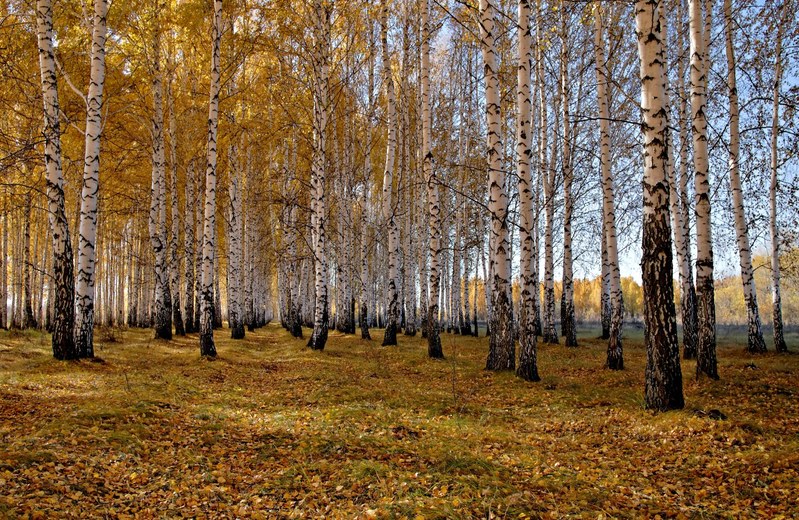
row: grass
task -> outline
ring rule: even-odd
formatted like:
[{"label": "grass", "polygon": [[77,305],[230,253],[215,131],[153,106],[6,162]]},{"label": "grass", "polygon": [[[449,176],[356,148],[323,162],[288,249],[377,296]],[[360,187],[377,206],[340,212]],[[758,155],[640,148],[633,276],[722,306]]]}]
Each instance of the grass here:
[{"label": "grass", "polygon": [[[643,408],[644,355],[640,329],[625,333],[625,371],[604,371],[604,345],[594,330],[580,330],[580,348],[540,345],[539,356],[540,383],[527,383],[510,374],[483,371],[488,340],[443,335],[446,361],[427,360],[425,339],[400,336],[400,347],[380,347],[382,331],[372,330],[373,342],[332,332],[325,352],[312,352],[274,324],[233,342],[225,329],[216,333],[219,360],[201,360],[196,336],[156,342],[150,330],[115,330],[112,342],[98,342],[96,349],[103,362],[58,362],[51,358],[47,336],[34,332],[0,333],[0,516],[12,518],[101,517],[378,518],[539,518],[656,517],[701,518],[793,516],[799,507],[795,490],[799,485],[799,356],[787,354],[746,355],[739,332],[719,332],[719,382],[695,382],[695,363],[683,361],[686,410],[654,415]],[[703,411],[720,410],[728,419],[716,421]],[[796,348],[795,332],[787,341]]]}]

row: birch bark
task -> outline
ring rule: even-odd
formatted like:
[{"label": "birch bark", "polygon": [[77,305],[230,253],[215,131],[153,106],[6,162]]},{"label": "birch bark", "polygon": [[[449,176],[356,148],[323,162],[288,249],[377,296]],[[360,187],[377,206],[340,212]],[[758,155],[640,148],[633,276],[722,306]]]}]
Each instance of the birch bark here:
[{"label": "birch bark", "polygon": [[97,224],[97,202],[99,187],[100,144],[102,129],[103,92],[105,79],[105,50],[108,4],[108,0],[95,0],[92,34],[90,84],[86,101],[87,114],[86,119],[83,182],[81,200],[78,249],[76,296],[75,347],[81,357],[94,357],[93,342]]},{"label": "birch bark", "polygon": [[637,0],[635,4],[636,29],[640,62],[642,124],[644,142],[643,207],[644,211],[642,273],[644,297],[645,341],[647,352],[645,403],[647,408],[663,411],[682,408],[684,404],[675,312],[673,300],[671,235],[669,216],[669,187],[665,169],[667,154],[665,134],[667,126],[667,108],[664,104],[665,94],[664,51],[659,12],[663,7],[661,0]]}]

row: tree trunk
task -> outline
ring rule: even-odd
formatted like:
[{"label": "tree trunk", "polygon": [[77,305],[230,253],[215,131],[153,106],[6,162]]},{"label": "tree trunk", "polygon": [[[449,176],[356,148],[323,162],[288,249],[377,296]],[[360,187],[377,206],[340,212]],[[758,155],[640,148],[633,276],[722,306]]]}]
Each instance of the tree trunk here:
[{"label": "tree trunk", "polygon": [[202,248],[201,298],[200,341],[200,356],[216,357],[216,349],[213,336],[214,307],[213,303],[214,293],[214,282],[215,232],[217,148],[220,77],[220,51],[222,20],[222,0],[214,0],[214,14],[212,26],[212,54],[207,143],[207,162],[205,180],[204,222]]},{"label": "tree trunk", "polygon": [[665,88],[663,40],[658,12],[662,7],[660,0],[637,0],[635,6],[636,27],[640,65],[641,91],[642,127],[644,139],[643,214],[642,272],[645,328],[644,339],[647,351],[645,394],[646,408],[662,411],[682,408],[684,404],[675,312],[673,300],[671,235],[669,216],[669,187],[665,169],[667,154],[665,134],[667,127],[667,108],[664,104]]},{"label": "tree trunk", "polygon": [[505,176],[501,163],[502,146],[500,137],[501,127],[499,88],[495,26],[495,7],[491,0],[480,0],[480,36],[485,72],[485,86],[487,133],[487,163],[489,172],[488,207],[491,219],[490,236],[490,262],[493,276],[492,291],[491,335],[489,342],[489,353],[486,364],[486,369],[493,370],[515,369],[515,341],[513,327],[513,313],[511,297],[509,263],[508,198],[505,188]]},{"label": "tree trunk", "polygon": [[383,218],[388,228],[387,248],[388,252],[388,293],[386,325],[382,346],[397,345],[397,329],[399,318],[399,292],[397,288],[399,264],[399,238],[393,204],[393,175],[395,164],[396,140],[396,110],[395,91],[388,51],[387,35],[388,31],[388,4],[384,1],[381,19],[381,33],[383,64],[383,76],[386,87],[387,107],[387,131],[388,131],[382,193],[383,197]]},{"label": "tree trunk", "polygon": [[198,204],[195,194],[196,175],[194,169],[194,161],[190,160],[187,167],[185,185],[184,224],[184,268],[185,290],[184,296],[185,332],[190,333],[198,332],[194,325],[194,308],[195,264],[194,260],[195,254],[195,229],[194,206]]},{"label": "tree trunk", "polygon": [[783,29],[789,19],[790,8],[783,1],[780,8],[782,12],[781,21],[778,25],[776,40],[772,114],[771,135],[770,148],[771,146],[770,183],[769,199],[770,205],[769,222],[771,253],[771,275],[773,316],[773,333],[775,349],[778,352],[787,352],[787,347],[784,337],[781,303],[780,240],[777,218],[777,194],[779,189],[778,174],[779,105],[780,89],[782,74],[782,49]]},{"label": "tree trunk", "polygon": [[178,250],[180,223],[178,204],[177,175],[178,171],[177,156],[177,119],[175,109],[174,95],[172,89],[172,67],[170,58],[167,63],[169,68],[167,83],[167,101],[169,113],[170,163],[170,174],[171,224],[171,237],[169,251],[170,290],[172,298],[172,307],[171,312],[176,334],[183,337],[186,333],[181,309],[180,294],[180,272],[178,256]]},{"label": "tree trunk", "polygon": [[728,93],[730,110],[730,129],[729,160],[730,178],[737,244],[739,252],[741,279],[747,312],[748,332],[747,351],[751,353],[761,353],[766,351],[766,346],[762,334],[752,262],[750,245],[739,168],[739,113],[736,72],[736,60],[734,50],[734,27],[735,21],[732,16],[731,0],[724,0],[725,38],[725,44],[728,71],[727,78]]},{"label": "tree trunk", "polygon": [[163,80],[160,65],[160,28],[155,28],[153,51],[154,60],[153,67],[153,136],[151,200],[149,219],[150,242],[154,253],[154,268],[156,289],[155,296],[155,337],[159,339],[172,339],[172,314],[171,294],[169,284],[169,271],[167,263],[165,170],[163,95]]},{"label": "tree trunk", "polygon": [[[697,321],[697,306],[691,255],[690,209],[691,205],[688,191],[689,171],[689,125],[687,119],[687,95],[685,85],[684,59],[677,59],[677,68],[679,99],[678,107],[679,113],[678,119],[680,144],[680,174],[678,208],[672,207],[672,211],[679,213],[681,225],[675,228],[675,236],[680,233],[683,239],[677,242],[677,248],[679,267],[681,275],[681,314],[683,329],[683,358],[695,360],[698,340]],[[677,4],[677,15],[681,28],[677,31],[679,52],[683,52],[685,46],[684,42],[683,17],[684,0],[680,0]]]},{"label": "tree trunk", "polygon": [[325,174],[326,164],[325,155],[327,135],[327,127],[330,113],[329,96],[330,19],[332,14],[329,7],[320,0],[315,0],[313,8],[314,36],[314,47],[312,56],[314,99],[313,124],[313,145],[311,183],[311,205],[314,229],[315,302],[312,334],[308,346],[315,350],[323,350],[327,340],[329,316],[328,312],[328,276],[326,250],[326,235],[327,207],[325,197]]},{"label": "tree trunk", "polygon": [[600,133],[600,166],[602,177],[601,181],[603,193],[603,231],[607,254],[610,296],[610,318],[606,365],[610,370],[621,370],[624,366],[623,360],[622,331],[624,310],[620,275],[615,217],[615,199],[613,182],[610,130],[609,98],[607,88],[609,81],[605,55],[604,28],[601,9],[595,9],[595,61],[596,67]]},{"label": "tree trunk", "polygon": [[105,66],[106,19],[108,8],[108,0],[95,0],[92,34],[90,82],[86,104],[87,109],[85,137],[83,183],[81,195],[76,294],[75,347],[81,357],[94,357],[93,343],[96,247],[97,235],[97,204],[99,185],[100,144],[102,129],[102,113]]},{"label": "tree trunk", "polygon": [[577,346],[576,320],[575,318],[572,251],[572,217],[574,204],[572,194],[572,187],[574,175],[572,160],[572,148],[573,130],[570,119],[570,89],[568,69],[569,65],[569,59],[567,34],[567,17],[565,1],[560,8],[562,38],[561,53],[561,83],[563,139],[563,159],[562,164],[564,180],[564,225],[563,260],[561,328],[566,346],[573,347]]},{"label": "tree trunk", "polygon": [[535,331],[535,304],[534,299],[537,295],[537,282],[534,275],[533,255],[534,241],[533,231],[534,221],[534,200],[531,170],[532,151],[531,118],[532,105],[531,98],[531,78],[532,42],[530,27],[531,6],[529,0],[518,0],[518,12],[519,50],[517,76],[517,110],[516,145],[518,188],[520,201],[519,230],[521,250],[520,258],[521,288],[519,331],[519,341],[520,345],[519,364],[516,372],[519,377],[529,381],[540,381],[537,366],[537,339]]},{"label": "tree trunk", "polygon": [[427,323],[426,330],[428,342],[428,357],[436,359],[444,358],[439,332],[439,324],[438,317],[439,313],[440,273],[439,259],[441,248],[441,210],[437,175],[433,167],[431,106],[430,93],[430,42],[431,36],[429,16],[429,0],[422,0],[421,27],[421,60],[420,67],[422,110],[422,151],[424,178],[427,188],[429,223],[429,239],[430,255],[429,278],[429,290],[427,302]]},{"label": "tree trunk", "polygon": [[38,49],[44,112],[44,153],[46,172],[46,188],[48,200],[48,211],[53,243],[53,263],[55,295],[52,341],[53,356],[61,360],[79,358],[80,352],[75,348],[74,335],[75,308],[74,293],[73,255],[65,208],[64,181],[62,172],[58,93],[53,45],[53,17],[51,0],[37,0],[36,4]]},{"label": "tree trunk", "polygon": [[710,188],[709,184],[706,103],[707,77],[709,70],[709,59],[705,48],[704,19],[700,2],[706,2],[709,17],[711,0],[689,0],[689,13],[691,68],[691,96],[692,140],[694,155],[696,232],[697,236],[696,285],[698,320],[697,377],[704,375],[712,379],[718,379],[716,352],[715,315],[711,221]]}]

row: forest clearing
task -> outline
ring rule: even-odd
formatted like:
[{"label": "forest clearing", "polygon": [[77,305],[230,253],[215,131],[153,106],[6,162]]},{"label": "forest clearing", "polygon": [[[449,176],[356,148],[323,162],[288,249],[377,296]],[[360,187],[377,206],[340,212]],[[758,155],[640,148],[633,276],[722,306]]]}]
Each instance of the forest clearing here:
[{"label": "forest clearing", "polygon": [[0,517],[39,519],[70,517],[117,518],[797,518],[799,509],[799,0],[0,0]]},{"label": "forest clearing", "polygon": [[[483,371],[488,339],[442,334],[447,359],[429,360],[423,338],[405,339],[399,347],[380,347],[380,330],[371,342],[333,332],[325,352],[313,351],[273,323],[238,341],[221,338],[216,362],[199,357],[193,337],[153,340],[148,330],[115,331],[115,342],[96,337],[98,361],[59,362],[51,358],[48,338],[36,332],[0,333],[0,486],[0,516],[12,518],[106,517],[121,518],[608,518],[619,517],[704,518],[790,518],[799,510],[796,490],[799,485],[799,356],[788,354],[748,355],[744,351],[745,335],[719,332],[719,381],[700,385],[691,379],[694,361],[684,361],[686,409],[658,415],[645,410],[642,390],[645,358],[640,331],[627,331],[625,371],[604,370],[604,346],[594,330],[580,330],[578,349],[557,345],[540,348],[539,361],[545,375],[540,383],[528,383],[507,372]],[[795,345],[796,332],[787,335]]]}]

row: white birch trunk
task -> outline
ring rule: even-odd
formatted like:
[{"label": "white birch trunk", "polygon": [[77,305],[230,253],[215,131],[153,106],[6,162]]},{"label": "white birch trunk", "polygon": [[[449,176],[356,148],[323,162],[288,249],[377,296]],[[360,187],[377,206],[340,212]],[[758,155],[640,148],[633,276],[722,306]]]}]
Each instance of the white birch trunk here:
[{"label": "white birch trunk", "polygon": [[444,358],[439,332],[439,314],[440,270],[439,264],[441,247],[441,209],[439,195],[439,181],[433,166],[431,105],[430,94],[430,44],[431,34],[429,16],[429,0],[422,0],[420,64],[422,115],[422,151],[424,178],[427,188],[429,227],[430,266],[429,271],[429,291],[427,299],[427,323],[426,330],[428,342],[428,357],[433,358]]},{"label": "white birch trunk", "polygon": [[520,351],[517,375],[525,380],[532,381],[540,380],[537,367],[537,339],[535,329],[535,301],[538,291],[534,262],[533,250],[535,246],[533,228],[535,224],[533,184],[531,171],[532,151],[532,139],[531,116],[532,110],[531,89],[532,38],[530,28],[530,19],[531,13],[530,0],[519,0],[517,13],[518,33],[517,106],[516,146],[518,187],[520,203],[519,228],[521,251],[520,255],[521,291],[519,334]]},{"label": "white birch trunk", "polygon": [[689,18],[691,69],[690,76],[691,98],[692,140],[694,155],[696,232],[697,236],[696,285],[698,318],[697,377],[704,375],[712,379],[718,379],[716,352],[713,258],[711,228],[711,213],[706,105],[707,77],[709,70],[709,62],[706,49],[705,20],[702,11],[701,3],[705,3],[709,11],[712,0],[689,0]]},{"label": "white birch trunk", "polygon": [[171,301],[169,283],[169,271],[167,263],[165,169],[165,151],[163,101],[163,79],[160,64],[160,29],[156,27],[153,48],[153,122],[152,133],[153,145],[152,158],[151,201],[149,219],[149,232],[151,245],[154,255],[155,293],[155,337],[159,339],[172,339]]},{"label": "white birch trunk", "polygon": [[312,58],[313,66],[314,107],[313,116],[313,145],[311,183],[312,212],[314,241],[315,301],[313,323],[313,332],[308,344],[313,350],[323,350],[327,339],[329,317],[328,302],[328,273],[326,251],[326,241],[327,206],[325,198],[325,177],[327,164],[325,158],[328,122],[330,113],[329,95],[330,35],[331,6],[322,0],[315,0],[313,7],[314,46]]},{"label": "white birch trunk", "polygon": [[597,78],[597,90],[599,113],[600,139],[600,164],[603,195],[603,232],[607,258],[610,298],[610,323],[607,352],[606,367],[615,370],[623,369],[622,327],[623,323],[623,301],[621,288],[615,215],[615,199],[613,181],[610,128],[610,122],[608,86],[610,80],[605,55],[604,26],[601,7],[595,10],[595,62]]},{"label": "white birch trunk", "polygon": [[748,231],[739,168],[740,139],[739,134],[739,112],[734,44],[734,26],[736,22],[733,18],[731,0],[724,0],[725,42],[727,65],[727,77],[730,117],[729,165],[736,238],[739,254],[741,278],[747,314],[748,332],[747,351],[751,353],[761,353],[767,350],[762,334]]},{"label": "white birch trunk", "polygon": [[90,83],[86,103],[87,110],[85,134],[84,166],[81,199],[76,289],[76,308],[75,337],[76,347],[81,357],[94,357],[93,343],[96,249],[97,234],[97,203],[99,184],[100,143],[102,130],[103,91],[105,79],[105,65],[106,19],[108,8],[108,0],[95,0],[92,34]]},{"label": "white birch trunk", "polygon": [[782,61],[782,49],[783,29],[787,22],[790,11],[788,2],[782,2],[781,7],[782,12],[781,21],[778,25],[776,37],[775,61],[770,148],[771,153],[769,197],[769,223],[771,254],[771,277],[773,313],[773,335],[776,352],[787,352],[787,346],[784,338],[781,299],[780,246],[780,237],[777,220],[777,196],[779,188],[778,173],[778,153],[780,86],[783,72]]},{"label": "white birch trunk", "polygon": [[55,290],[52,341],[53,356],[57,359],[77,359],[80,355],[74,344],[74,324],[75,316],[73,256],[67,218],[65,212],[64,181],[62,171],[62,165],[58,97],[55,61],[53,47],[53,16],[51,0],[36,0],[37,38],[43,100],[44,126],[44,152],[49,219],[53,243],[53,265]]},{"label": "white birch trunk", "polygon": [[222,23],[222,0],[214,0],[214,8],[212,28],[212,54],[207,143],[207,160],[205,180],[205,196],[202,250],[201,299],[200,339],[200,356],[216,357],[216,349],[213,336],[214,306],[214,282],[215,232],[217,147],[220,80],[220,50]]},{"label": "white birch trunk", "polygon": [[682,408],[684,404],[675,312],[673,300],[671,233],[669,215],[669,187],[665,166],[667,155],[665,134],[667,129],[667,108],[665,101],[664,48],[658,10],[663,8],[661,0],[637,0],[635,6],[636,28],[640,62],[642,126],[644,140],[643,211],[642,275],[644,296],[645,340],[647,351],[645,402],[647,408],[663,411]]},{"label": "white birch trunk", "polygon": [[508,198],[505,187],[506,181],[501,162],[502,155],[499,80],[497,66],[495,7],[491,0],[480,0],[480,36],[485,72],[485,93],[486,101],[488,188],[489,197],[488,206],[491,219],[490,234],[490,254],[489,258],[493,278],[492,295],[491,333],[486,368],[492,370],[515,369],[515,341],[513,327],[513,311],[510,291],[509,252],[510,247],[507,217],[508,211]]}]

